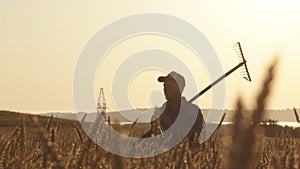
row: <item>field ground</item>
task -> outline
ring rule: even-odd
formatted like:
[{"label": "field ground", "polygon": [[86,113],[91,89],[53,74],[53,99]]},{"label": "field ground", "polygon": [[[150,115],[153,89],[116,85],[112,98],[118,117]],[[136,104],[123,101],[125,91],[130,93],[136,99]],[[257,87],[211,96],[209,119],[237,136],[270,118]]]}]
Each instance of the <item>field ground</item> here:
[{"label": "field ground", "polygon": [[[239,158],[251,158],[247,161],[252,168],[300,168],[300,159],[298,150],[300,149],[299,129],[287,128],[276,126],[266,126],[261,128],[255,138],[256,142],[253,151],[253,155],[247,151],[247,145],[232,145],[235,136],[230,133],[232,126],[223,126],[207,141],[200,145],[195,141],[185,140],[172,149],[162,154],[148,158],[140,158],[134,159],[121,157],[112,154],[95,145],[85,134],[78,122],[74,121],[16,113],[2,111],[0,114],[0,168],[114,168],[213,168],[234,168],[231,163],[234,163],[236,159],[235,155],[238,154]],[[137,125],[132,129],[134,137],[138,137],[148,130],[149,125]],[[131,125],[115,126],[115,128],[124,133],[129,133]],[[246,140],[247,136],[243,137],[239,136],[241,141],[248,142],[251,138]],[[31,120],[35,118],[39,120]]]}]

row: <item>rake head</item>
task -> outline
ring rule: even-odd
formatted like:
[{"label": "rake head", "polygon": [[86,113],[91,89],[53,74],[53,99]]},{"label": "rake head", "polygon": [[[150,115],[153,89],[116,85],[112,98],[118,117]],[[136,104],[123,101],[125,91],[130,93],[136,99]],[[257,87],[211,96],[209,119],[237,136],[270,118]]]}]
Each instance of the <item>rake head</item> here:
[{"label": "rake head", "polygon": [[242,74],[244,79],[246,79],[246,80],[251,82],[251,78],[248,70],[245,58],[243,54],[243,53],[240,43],[241,42],[237,42],[234,46],[235,52],[239,58],[241,62],[242,64],[243,62],[242,70]]}]

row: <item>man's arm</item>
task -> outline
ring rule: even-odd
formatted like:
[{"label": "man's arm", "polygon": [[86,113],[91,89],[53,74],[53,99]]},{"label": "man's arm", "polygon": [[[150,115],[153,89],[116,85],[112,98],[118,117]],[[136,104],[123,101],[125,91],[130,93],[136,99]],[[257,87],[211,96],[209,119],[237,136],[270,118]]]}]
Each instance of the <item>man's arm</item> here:
[{"label": "man's arm", "polygon": [[160,113],[158,108],[154,113],[151,119],[151,126],[149,131],[145,133],[142,137],[143,138],[151,137],[153,134],[156,135],[160,134],[159,125],[160,127],[160,117],[159,119]]},{"label": "man's arm", "polygon": [[198,137],[199,136],[203,128],[204,122],[203,116],[200,109],[199,108],[196,120],[191,130],[188,135],[189,138],[193,138],[196,133],[197,133]]}]

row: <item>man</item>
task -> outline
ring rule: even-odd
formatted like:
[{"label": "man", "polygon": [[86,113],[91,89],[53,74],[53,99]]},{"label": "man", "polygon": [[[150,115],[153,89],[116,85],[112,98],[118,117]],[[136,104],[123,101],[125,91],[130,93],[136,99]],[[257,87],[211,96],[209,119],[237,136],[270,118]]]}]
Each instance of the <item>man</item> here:
[{"label": "man", "polygon": [[[196,121],[188,132],[187,136],[189,139],[193,139],[195,134],[199,135],[202,129],[203,125],[203,117],[201,111],[197,106],[193,104],[188,102],[182,95],[183,90],[185,86],[185,80],[183,76],[173,71],[164,77],[162,76],[158,78],[158,81],[164,83],[164,91],[165,97],[167,101],[163,106],[156,111],[152,117],[151,128],[143,137],[150,137],[154,135],[162,134],[168,129],[176,122],[176,126],[173,135],[174,133],[175,137],[178,132],[182,132],[183,128],[189,124],[196,119]],[[177,121],[176,120],[179,115],[184,118]]]}]

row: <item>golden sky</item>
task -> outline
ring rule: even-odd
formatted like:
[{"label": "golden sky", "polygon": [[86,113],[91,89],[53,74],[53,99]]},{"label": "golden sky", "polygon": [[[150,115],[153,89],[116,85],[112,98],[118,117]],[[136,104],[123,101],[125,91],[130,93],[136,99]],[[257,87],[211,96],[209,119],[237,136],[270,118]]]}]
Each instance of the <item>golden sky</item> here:
[{"label": "golden sky", "polygon": [[[201,1],[197,0],[189,1],[154,0],[150,1],[67,1],[50,0],[46,1],[0,1],[0,57],[0,109],[30,112],[63,111],[74,111],[72,88],[73,77],[77,59],[88,40],[98,31],[106,25],[125,16],[142,13],[159,13],[171,15],[182,19],[193,25],[206,36],[219,56],[224,72],[230,69],[239,62],[234,55],[232,46],[240,40],[253,81],[250,83],[242,79],[240,73],[236,72],[226,79],[226,93],[225,108],[234,108],[235,100],[239,95],[244,97],[247,104],[251,108],[266,67],[276,54],[280,54],[280,60],[278,76],[272,99],[269,107],[282,109],[294,107],[300,107],[299,98],[299,91],[300,81],[298,74],[300,59],[299,41],[300,37],[300,2],[295,0],[282,1],[266,0],[251,0]],[[210,82],[203,65],[196,63],[191,60],[186,60],[181,55],[193,55],[189,50],[171,39],[155,36],[141,36],[124,41],[107,55],[107,58],[116,57],[117,59],[105,65],[111,69],[117,66],[122,58],[131,53],[146,48],[159,48],[177,55],[190,67],[193,74],[197,77],[197,88],[200,90],[207,86]],[[162,73],[156,70],[139,75],[131,84],[128,93],[129,97],[135,107],[149,107],[149,98],[153,90],[162,90],[162,85],[156,82],[156,77]],[[100,71],[95,78],[95,95],[100,87],[104,87],[108,106],[113,108],[109,79],[113,76],[108,73],[104,77]],[[209,108],[212,94],[208,93],[195,102],[200,107]],[[190,91],[184,94],[189,98],[198,92]],[[164,98],[154,103],[159,105],[163,103]],[[150,81],[145,83],[145,79]]]}]

